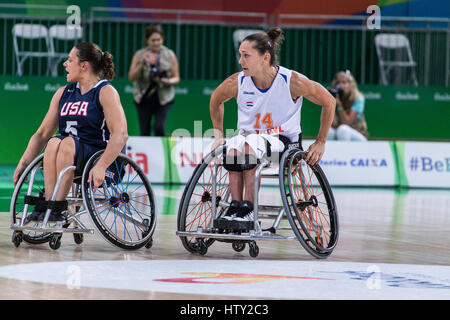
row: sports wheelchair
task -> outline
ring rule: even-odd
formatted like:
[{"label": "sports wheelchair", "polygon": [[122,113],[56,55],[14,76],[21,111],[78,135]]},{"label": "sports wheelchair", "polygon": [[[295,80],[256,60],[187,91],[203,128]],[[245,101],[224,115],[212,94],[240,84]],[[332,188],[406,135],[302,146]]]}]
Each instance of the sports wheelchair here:
[{"label": "sports wheelchair", "polygon": [[[282,153],[267,154],[259,161],[255,171],[254,183],[255,187],[254,202],[254,220],[250,228],[243,230],[224,229],[216,224],[217,220],[224,215],[231,202],[228,173],[223,166],[226,153],[226,146],[220,146],[204,158],[194,171],[185,188],[180,204],[177,220],[177,233],[185,249],[190,252],[205,255],[212,244],[216,241],[231,243],[233,248],[237,253],[243,251],[248,243],[250,257],[256,257],[259,253],[259,248],[256,241],[269,240],[293,240],[297,239],[306,251],[316,258],[322,259],[328,257],[334,249],[338,241],[339,230],[337,208],[332,191],[324,173],[318,164],[311,166],[305,161],[307,153],[292,144]],[[278,179],[282,202],[282,206],[259,204],[259,194],[260,178],[267,178]],[[261,222],[269,222],[268,227],[263,229]],[[278,164],[278,175],[276,171],[276,164]],[[289,225],[284,222],[287,218]]]},{"label": "sports wheelchair", "polygon": [[[107,169],[103,183],[94,193],[91,185],[88,181],[90,171],[98,161],[104,150],[100,150],[91,156],[85,165],[69,166],[62,170],[58,177],[54,190],[42,221],[27,221],[27,217],[31,214],[32,208],[44,199],[45,192],[44,185],[43,160],[44,154],[39,155],[26,168],[19,179],[15,187],[10,205],[11,227],[14,231],[12,237],[13,244],[17,247],[24,241],[31,244],[40,244],[48,242],[51,249],[57,250],[60,246],[63,233],[72,233],[75,243],[79,244],[83,243],[83,234],[94,233],[94,229],[89,229],[81,217],[87,213],[92,223],[106,240],[117,247],[131,250],[143,247],[150,248],[153,242],[152,238],[156,223],[155,202],[152,188],[148,180],[138,165],[122,152]],[[53,222],[49,218],[51,213],[60,201],[54,201],[63,177],[68,171],[75,171],[73,184],[65,203],[64,221]]]}]

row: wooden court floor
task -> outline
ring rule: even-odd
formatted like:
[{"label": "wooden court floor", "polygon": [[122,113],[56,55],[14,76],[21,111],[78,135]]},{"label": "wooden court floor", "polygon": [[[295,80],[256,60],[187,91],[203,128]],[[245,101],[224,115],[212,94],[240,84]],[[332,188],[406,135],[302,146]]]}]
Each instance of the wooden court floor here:
[{"label": "wooden court floor", "polygon": [[[446,190],[425,190],[421,189],[400,191],[391,189],[375,188],[335,188],[334,193],[339,211],[340,237],[338,246],[327,260],[318,260],[309,255],[297,241],[259,241],[260,252],[258,258],[251,258],[246,250],[239,253],[232,250],[230,244],[214,242],[205,257],[187,252],[176,235],[176,211],[182,188],[172,189],[154,186],[159,212],[153,247],[149,249],[140,249],[136,251],[125,251],[108,244],[99,234],[85,235],[84,243],[80,245],[75,244],[71,234],[64,234],[61,247],[56,251],[49,248],[48,244],[34,245],[23,243],[16,249],[11,242],[10,218],[8,212],[0,212],[0,268],[38,263],[93,262],[100,261],[159,262],[196,261],[208,263],[221,260],[231,268],[236,261],[259,261],[268,265],[280,262],[314,262],[327,266],[334,262],[450,266],[450,192]],[[48,272],[40,270],[33,280],[22,280],[0,273],[0,299],[183,299],[236,299],[236,295],[223,294],[220,290],[210,294],[170,292],[138,288],[123,288],[82,286],[74,288],[64,284],[57,284],[40,280],[52,278],[51,267]],[[252,299],[261,298],[261,294],[253,294],[238,295],[239,299]],[[263,195],[271,196],[277,193],[277,189],[269,188],[262,190]],[[171,271],[162,269],[159,276],[163,277]],[[236,272],[249,272],[252,270],[236,270]]]}]

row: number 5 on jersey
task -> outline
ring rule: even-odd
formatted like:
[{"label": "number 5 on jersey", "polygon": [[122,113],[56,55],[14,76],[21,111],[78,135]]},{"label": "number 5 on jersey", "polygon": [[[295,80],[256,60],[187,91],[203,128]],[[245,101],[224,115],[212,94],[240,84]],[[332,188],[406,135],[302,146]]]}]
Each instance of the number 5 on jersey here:
[{"label": "number 5 on jersey", "polygon": [[77,136],[77,131],[76,127],[77,125],[77,121],[67,121],[66,123],[66,127],[65,132],[74,135],[72,136]]},{"label": "number 5 on jersey", "polygon": [[262,119],[261,120],[261,115],[262,114],[258,113],[255,115],[256,119],[255,123],[253,127],[255,129],[261,129],[261,125],[260,122],[265,125],[265,129],[269,129],[273,127],[272,113],[266,113]]}]

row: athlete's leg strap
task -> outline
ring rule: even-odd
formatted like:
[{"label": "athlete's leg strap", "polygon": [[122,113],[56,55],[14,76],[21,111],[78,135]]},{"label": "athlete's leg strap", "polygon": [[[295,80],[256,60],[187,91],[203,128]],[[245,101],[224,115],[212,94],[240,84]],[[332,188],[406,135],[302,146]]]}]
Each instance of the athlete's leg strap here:
[{"label": "athlete's leg strap", "polygon": [[224,157],[223,166],[227,171],[240,172],[247,170],[251,170],[254,169],[259,162],[257,158],[253,155],[248,154],[246,155],[228,155]]},{"label": "athlete's leg strap", "polygon": [[57,212],[59,213],[63,211],[67,210],[68,206],[68,202],[67,200],[59,201],[50,201],[52,200],[48,201],[48,208],[51,209],[52,212]]}]

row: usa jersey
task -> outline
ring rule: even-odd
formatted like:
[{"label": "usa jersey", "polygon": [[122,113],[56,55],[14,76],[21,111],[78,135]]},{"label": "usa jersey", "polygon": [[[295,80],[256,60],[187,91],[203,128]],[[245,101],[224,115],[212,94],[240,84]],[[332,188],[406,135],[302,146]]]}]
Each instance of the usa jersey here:
[{"label": "usa jersey", "polygon": [[106,123],[102,107],[100,103],[99,98],[101,88],[110,83],[106,80],[100,80],[93,88],[84,94],[81,93],[78,82],[67,85],[62,94],[59,104],[59,112],[58,116],[59,122],[59,133],[64,136],[73,136],[78,138],[80,142],[96,146],[101,148],[105,148],[110,137],[110,133]]},{"label": "usa jersey", "polygon": [[267,89],[263,90],[256,87],[251,77],[246,77],[242,71],[238,77],[238,94],[237,98],[238,110],[238,129],[251,130],[269,134],[280,134],[286,136],[293,142],[298,141],[298,136],[301,132],[300,120],[301,114],[301,109],[303,97],[300,97],[294,101],[291,96],[290,87],[290,79],[293,71],[278,65],[278,70],[271,86]]}]

